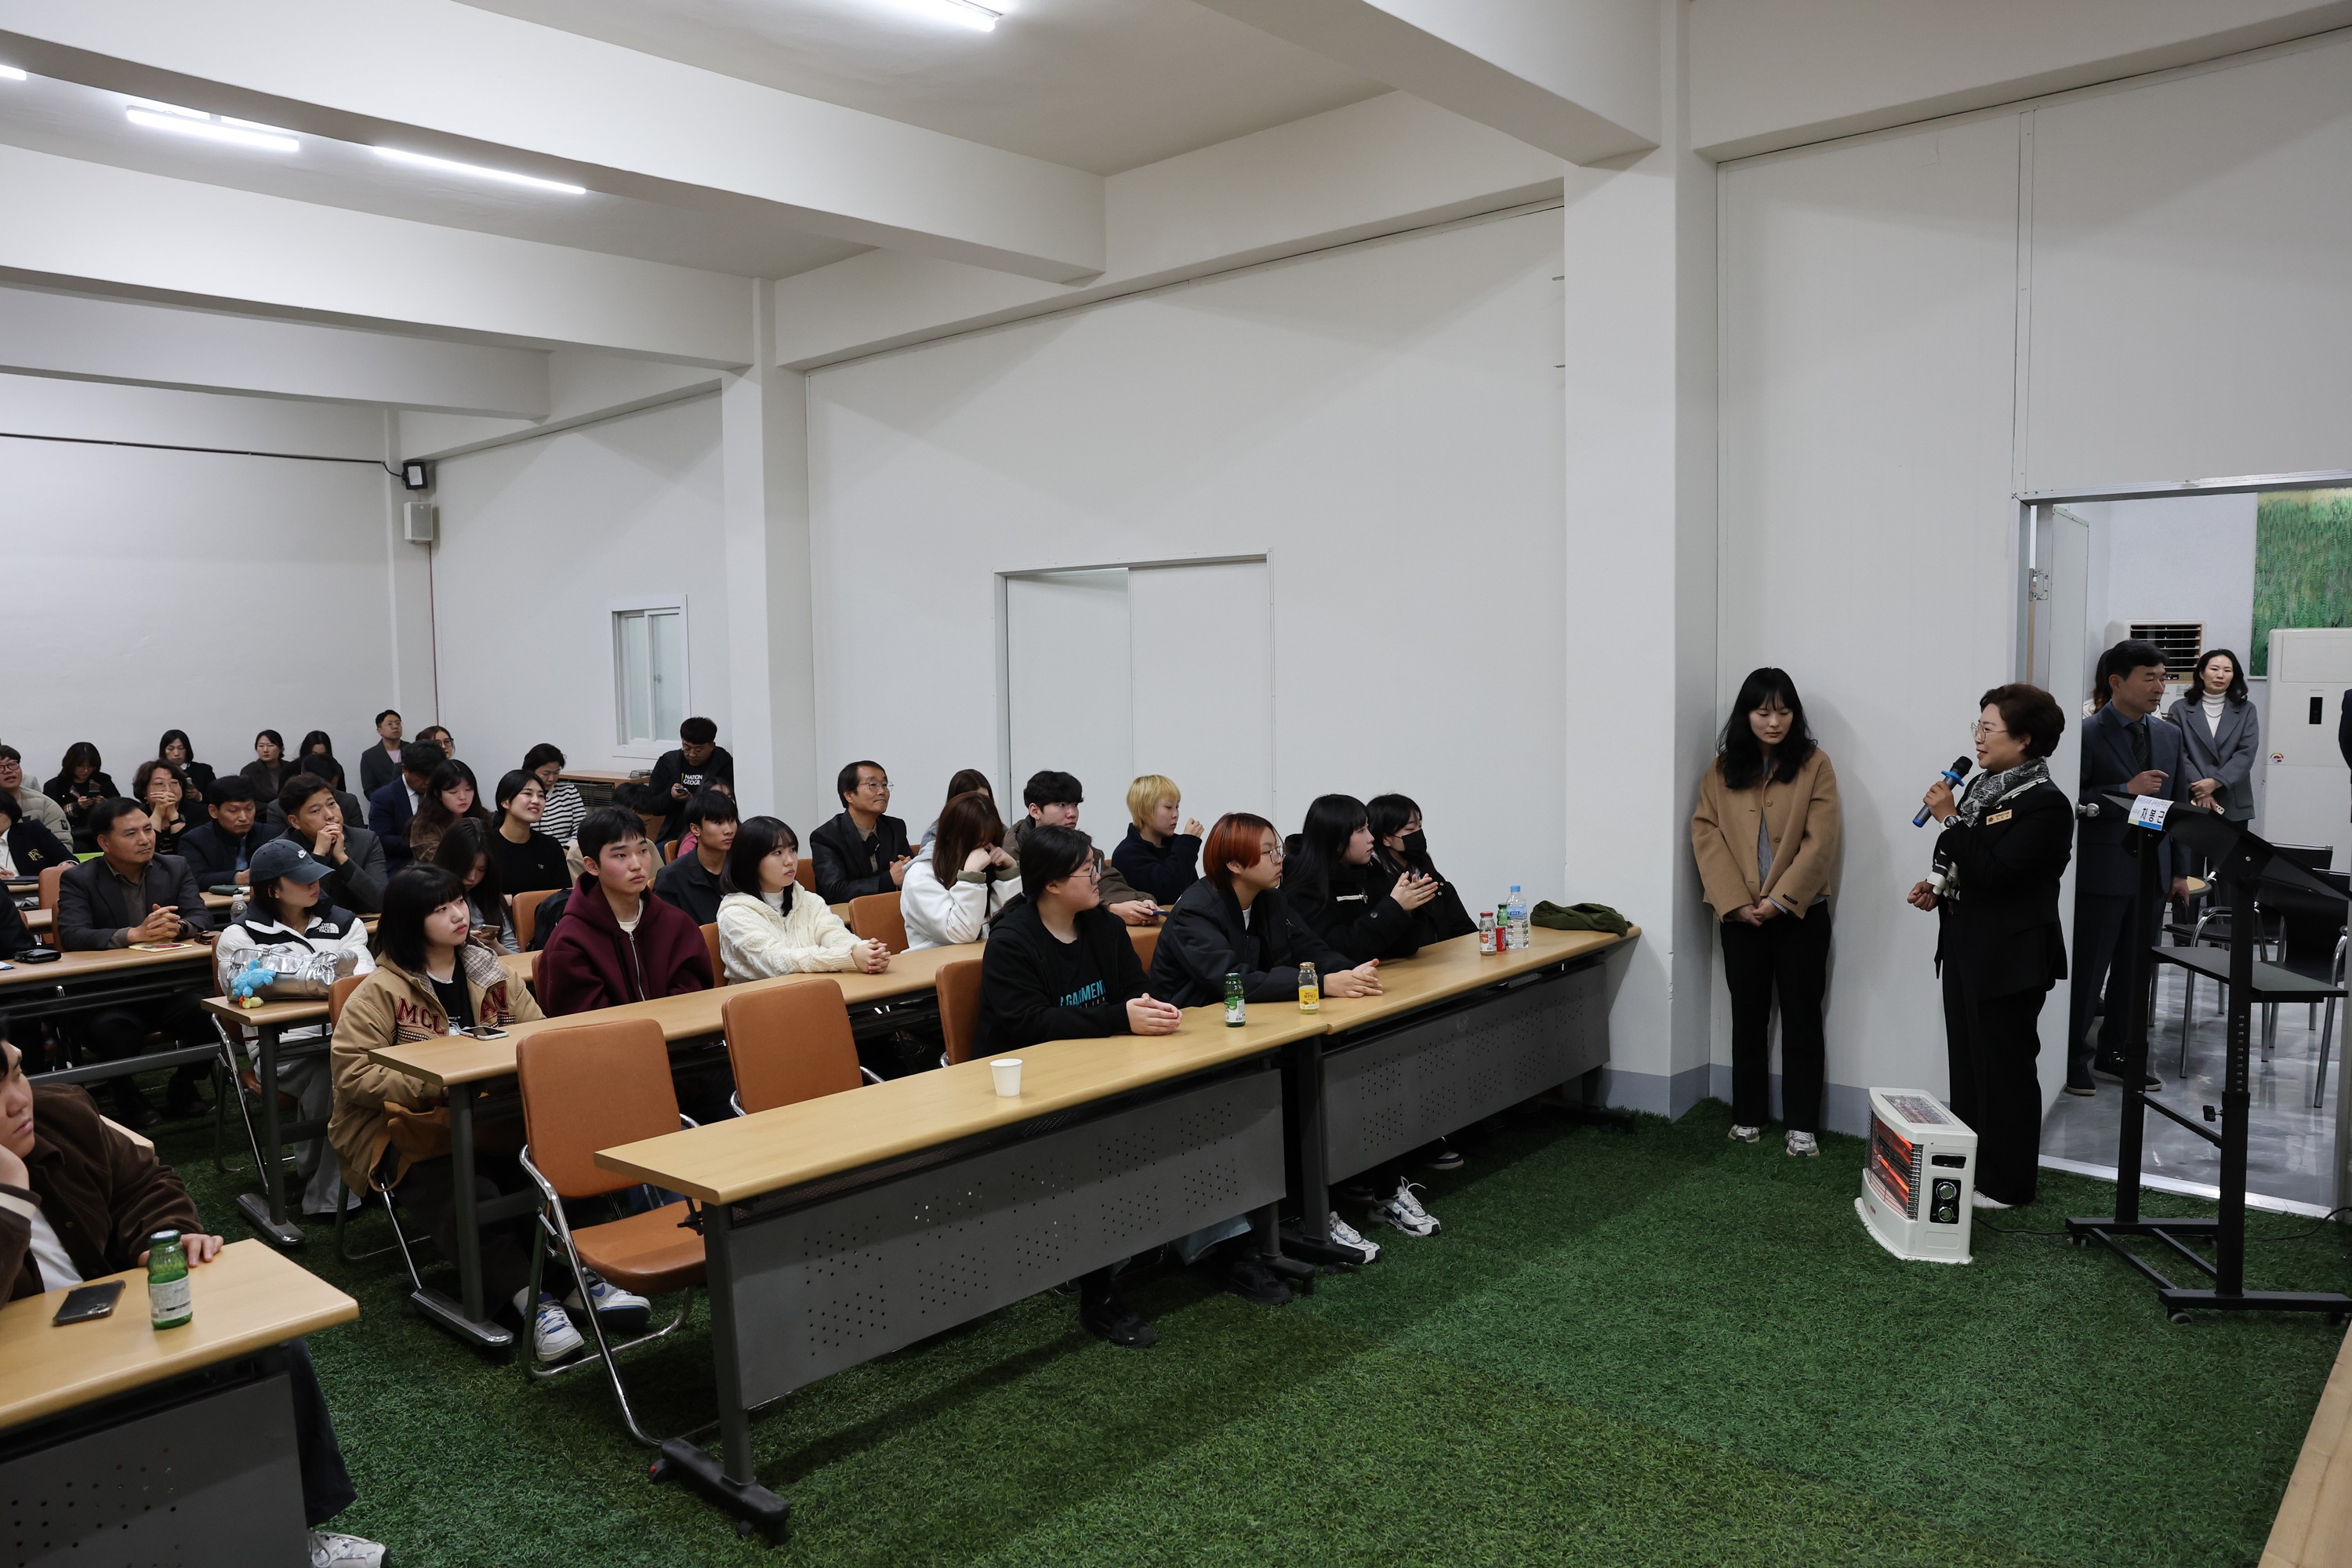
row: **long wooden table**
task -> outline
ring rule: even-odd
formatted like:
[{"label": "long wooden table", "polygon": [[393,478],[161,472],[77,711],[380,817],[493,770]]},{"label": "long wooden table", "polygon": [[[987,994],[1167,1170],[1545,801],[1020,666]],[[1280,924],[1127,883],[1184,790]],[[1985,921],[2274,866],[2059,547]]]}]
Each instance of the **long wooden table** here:
[{"label": "long wooden table", "polygon": [[2259,1568],[2342,1568],[2352,1563],[2352,1334],[2347,1334],[2325,1387],[2260,1560]]},{"label": "long wooden table", "polygon": [[51,1321],[66,1292],[58,1290],[0,1306],[0,1490],[16,1500],[19,1520],[32,1515],[26,1502],[55,1500],[12,1563],[184,1561],[189,1542],[204,1542],[196,1555],[226,1562],[300,1562],[305,1535],[292,1403],[276,1347],[359,1315],[355,1301],[257,1241],[238,1240],[191,1275],[194,1321],[169,1331],[152,1329],[143,1269],[115,1276],[126,1287],[110,1318],[60,1327]]},{"label": "long wooden table", "polygon": [[[533,1035],[589,1021],[588,1016],[575,1016],[513,1025],[501,1037],[483,1039],[460,1035],[372,1049],[370,1058],[447,1092],[450,1111],[460,1295],[455,1302],[429,1289],[411,1297],[419,1309],[465,1339],[493,1349],[511,1342],[509,1331],[492,1321],[482,1293],[479,1241],[482,1224],[535,1212],[536,1194],[522,1191],[484,1202],[475,1194],[477,1122],[484,1095],[514,1077],[520,1045]],[[889,967],[878,975],[835,972],[814,975],[789,975],[600,1010],[592,1016],[596,1022],[641,1017],[656,1020],[673,1047],[706,1042],[723,1035],[722,1010],[729,998],[750,991],[824,978],[838,984],[851,1010],[929,997],[939,967],[958,959],[978,957],[980,943],[934,948],[893,955]]]},{"label": "long wooden table", "polygon": [[790,1504],[758,1484],[751,1456],[751,1411],[795,1388],[1149,1248],[1246,1213],[1265,1254],[1277,1255],[1276,1206],[1285,1187],[1280,1052],[1326,1026],[1296,1008],[1255,1008],[1245,1026],[1227,1027],[1220,1006],[1190,1009],[1173,1036],[1055,1041],[1020,1050],[1022,1094],[996,1096],[989,1059],[977,1059],[601,1152],[604,1167],[701,1199],[723,1458],[680,1437],[665,1444],[656,1478],[683,1480],[772,1540],[781,1538]]},{"label": "long wooden table", "polygon": [[[20,916],[29,932],[38,935],[52,930],[55,922],[54,910],[35,909],[20,911]],[[233,896],[204,892],[201,896],[205,910],[214,913],[225,912],[233,906]]]}]

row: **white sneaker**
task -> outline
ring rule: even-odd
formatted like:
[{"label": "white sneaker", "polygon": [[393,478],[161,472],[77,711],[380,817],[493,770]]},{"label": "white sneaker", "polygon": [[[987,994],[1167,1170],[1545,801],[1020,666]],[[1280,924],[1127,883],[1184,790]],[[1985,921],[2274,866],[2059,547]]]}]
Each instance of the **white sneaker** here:
[{"label": "white sneaker", "polygon": [[311,1530],[308,1537],[310,1568],[381,1568],[385,1557],[385,1549],[382,1544],[349,1534]]},{"label": "white sneaker", "polygon": [[[588,1300],[592,1301],[599,1321],[608,1330],[633,1333],[643,1330],[650,1321],[651,1303],[646,1297],[619,1288],[590,1271]],[[587,1310],[577,1286],[564,1300],[563,1305],[573,1311]]]},{"label": "white sneaker", "polygon": [[1370,1211],[1372,1219],[1412,1236],[1425,1237],[1439,1233],[1441,1223],[1424,1209],[1414,1195],[1414,1184],[1402,1180],[1392,1194],[1373,1204]]},{"label": "white sneaker", "polygon": [[553,1364],[580,1351],[584,1343],[583,1337],[572,1321],[563,1305],[551,1293],[542,1293],[532,1319],[534,1352],[541,1364]]},{"label": "white sneaker", "polygon": [[1359,1256],[1357,1261],[1362,1265],[1369,1265],[1377,1259],[1381,1249],[1378,1244],[1368,1239],[1343,1220],[1335,1211],[1328,1215],[1329,1238],[1334,1245],[1355,1251]]},{"label": "white sneaker", "polygon": [[1791,1131],[1787,1135],[1787,1153],[1793,1157],[1817,1157],[1821,1152],[1817,1134]]},{"label": "white sneaker", "polygon": [[1979,1190],[1972,1193],[1972,1206],[1977,1209],[1992,1210],[2005,1210],[2012,1206],[1991,1197]]},{"label": "white sneaker", "polygon": [[1744,1124],[1734,1124],[1729,1131],[1728,1136],[1731,1141],[1752,1144],[1760,1141],[1761,1127]]}]

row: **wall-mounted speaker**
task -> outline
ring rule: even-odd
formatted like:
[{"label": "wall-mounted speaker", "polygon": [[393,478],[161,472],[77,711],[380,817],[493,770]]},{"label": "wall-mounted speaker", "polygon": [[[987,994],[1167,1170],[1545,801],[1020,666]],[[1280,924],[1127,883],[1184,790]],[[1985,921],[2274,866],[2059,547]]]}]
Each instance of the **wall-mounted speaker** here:
[{"label": "wall-mounted speaker", "polygon": [[430,544],[436,542],[437,526],[437,508],[433,502],[413,501],[404,504],[404,539],[411,543]]}]

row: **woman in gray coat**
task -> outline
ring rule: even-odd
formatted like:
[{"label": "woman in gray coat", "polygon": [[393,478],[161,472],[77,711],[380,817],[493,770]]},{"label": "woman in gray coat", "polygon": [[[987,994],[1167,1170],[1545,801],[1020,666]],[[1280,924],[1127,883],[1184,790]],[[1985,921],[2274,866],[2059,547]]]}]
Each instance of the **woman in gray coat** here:
[{"label": "woman in gray coat", "polygon": [[2234,822],[2250,821],[2254,812],[2250,773],[2260,747],[2260,723],[2235,655],[2223,648],[2203,652],[2194,668],[2189,691],[2173,704],[2168,715],[2181,732],[2186,744],[2183,763],[2196,802]]}]

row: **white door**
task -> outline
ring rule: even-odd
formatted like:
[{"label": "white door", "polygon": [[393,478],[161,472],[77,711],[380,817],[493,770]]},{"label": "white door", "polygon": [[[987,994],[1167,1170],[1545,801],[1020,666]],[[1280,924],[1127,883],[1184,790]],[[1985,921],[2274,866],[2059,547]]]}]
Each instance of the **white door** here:
[{"label": "white door", "polygon": [[1129,668],[1130,625],[1127,571],[1112,569],[1012,577],[1006,581],[1007,745],[1010,775],[999,803],[1009,822],[1023,815],[1022,785],[1034,773],[1051,769],[1076,774],[1087,793],[1080,823],[1107,851],[1125,832],[1124,794],[1132,774],[1132,696]]},{"label": "white door", "polygon": [[[2084,519],[2063,507],[2047,508],[2049,556],[2044,582],[2046,623],[2050,629],[2050,656],[2044,680],[2068,721],[2066,734],[2048,763],[2053,783],[2073,800],[2079,785],[2079,738],[2083,703],[2090,694],[2089,676],[2096,658],[2089,628],[2090,525]],[[2071,1006],[2071,980],[2054,986],[2042,1014],[2044,1068],[2041,1073],[2046,1110],[2063,1090],[2066,1070],[2066,1033]],[[2067,930],[2070,961],[2076,955],[2073,929],[2075,868],[2071,858],[2060,893],[2061,918]]]},{"label": "white door", "polygon": [[1172,778],[1182,793],[1184,814],[1209,824],[1226,812],[1242,811],[1273,818],[1273,730],[1270,606],[1266,562],[1256,560],[1132,569],[1127,576],[1132,637],[1133,774],[1158,773]]}]

